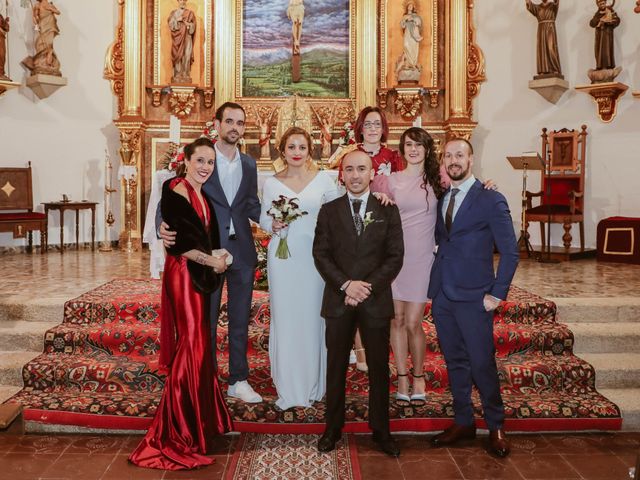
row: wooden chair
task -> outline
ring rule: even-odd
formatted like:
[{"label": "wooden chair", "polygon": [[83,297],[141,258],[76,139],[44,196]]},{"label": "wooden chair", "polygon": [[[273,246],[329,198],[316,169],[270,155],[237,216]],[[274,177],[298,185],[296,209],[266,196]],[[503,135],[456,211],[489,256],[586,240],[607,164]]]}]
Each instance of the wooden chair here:
[{"label": "wooden chair", "polygon": [[43,213],[33,212],[32,178],[31,163],[30,161],[27,168],[0,168],[0,232],[13,232],[13,238],[24,238],[28,235],[28,248],[31,253],[33,249],[33,241],[32,234],[33,230],[40,230],[41,253],[45,253],[47,249],[47,216]]},{"label": "wooden chair", "polygon": [[[573,223],[579,223],[580,245],[580,250],[584,252],[584,195],[585,177],[586,125],[582,125],[580,131],[570,130],[565,128],[548,133],[546,128],[542,128],[542,157],[546,164],[547,173],[541,176],[541,190],[534,193],[527,191],[526,196],[525,225],[524,229],[528,239],[528,228],[530,222],[540,222],[542,248],[544,252],[546,239],[545,234],[545,223],[561,223],[564,229],[563,242],[566,252],[571,247],[572,237],[570,231]],[[532,200],[536,197],[540,197],[540,204],[534,207]]]}]

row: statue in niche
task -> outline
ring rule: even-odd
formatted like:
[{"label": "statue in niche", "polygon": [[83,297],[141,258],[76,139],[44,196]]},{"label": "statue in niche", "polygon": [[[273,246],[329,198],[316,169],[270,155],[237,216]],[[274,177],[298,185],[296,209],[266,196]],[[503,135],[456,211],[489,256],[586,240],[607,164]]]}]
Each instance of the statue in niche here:
[{"label": "statue in niche", "polygon": [[555,22],[559,6],[560,0],[544,0],[540,3],[536,4],[531,0],[526,0],[526,7],[529,12],[536,17],[538,21],[537,40],[537,74],[534,79],[554,77],[563,78],[558,50],[558,45]]},{"label": "statue in niche", "polygon": [[396,64],[396,72],[399,83],[405,82],[416,83],[419,81],[422,67],[419,63],[419,53],[420,43],[423,39],[422,34],[422,29],[423,25],[422,18],[418,15],[415,2],[411,1],[406,2],[405,13],[401,20],[400,24],[403,31],[403,53],[398,60]]},{"label": "statue in niche", "polygon": [[622,71],[621,67],[616,67],[614,53],[614,30],[620,23],[620,19],[614,10],[615,0],[609,6],[605,0],[596,0],[596,4],[598,9],[594,16],[590,22],[590,26],[595,29],[595,48],[596,68],[589,70],[588,75],[593,83],[611,82]]},{"label": "statue in niche", "polygon": [[275,107],[262,106],[257,108],[253,105],[253,112],[259,132],[260,159],[263,160],[271,159],[270,142],[273,126],[273,118],[277,111]]},{"label": "statue in niche", "polygon": [[7,38],[10,27],[9,22],[9,17],[5,17],[0,13],[0,80],[10,80],[6,73],[5,67],[6,63],[7,42]]},{"label": "statue in niche", "polygon": [[335,123],[337,103],[334,103],[332,107],[321,107],[317,109],[311,106],[311,108],[317,119],[320,130],[320,142],[322,147],[321,152],[321,159],[330,159],[333,139],[333,130]]},{"label": "statue in niche", "polygon": [[32,75],[41,74],[61,76],[60,68],[60,64],[53,47],[54,38],[60,33],[57,23],[56,15],[60,15],[60,11],[48,0],[37,0],[32,10],[32,18],[37,35],[35,41],[35,54],[24,59],[22,63],[26,68],[30,70]]},{"label": "statue in niche", "polygon": [[194,53],[193,49],[196,26],[196,18],[195,13],[191,10],[186,8],[186,0],[178,0],[179,7],[171,12],[168,19],[168,24],[171,31],[172,42],[171,57],[173,68],[173,75],[171,81],[179,83],[191,83],[191,68],[194,61]]},{"label": "statue in niche", "polygon": [[301,51],[301,40],[305,9],[304,7],[303,0],[289,0],[289,5],[287,8],[287,17],[291,20],[292,24],[293,54],[294,55],[300,55]]}]

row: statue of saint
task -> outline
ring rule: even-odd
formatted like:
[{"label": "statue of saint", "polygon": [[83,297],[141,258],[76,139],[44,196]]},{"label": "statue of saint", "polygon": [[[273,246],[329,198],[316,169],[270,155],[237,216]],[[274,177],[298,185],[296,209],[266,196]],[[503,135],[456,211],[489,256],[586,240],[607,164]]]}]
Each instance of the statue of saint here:
[{"label": "statue of saint", "polygon": [[7,40],[8,33],[10,28],[8,16],[6,18],[0,13],[0,80],[9,80],[9,78],[6,74],[5,66],[6,64]]},{"label": "statue of saint", "polygon": [[620,19],[613,9],[616,0],[614,0],[611,5],[607,5],[606,0],[596,0],[598,10],[590,22],[590,26],[596,30],[595,37],[595,46],[596,70],[606,70],[615,69],[614,46],[614,30],[620,23]]},{"label": "statue of saint", "polygon": [[293,53],[295,55],[299,55],[301,50],[301,36],[305,10],[303,0],[289,0],[289,5],[287,9],[287,16],[292,22]]},{"label": "statue of saint", "polygon": [[60,67],[60,63],[55,53],[53,46],[54,39],[60,32],[57,23],[56,15],[60,15],[60,11],[48,0],[37,0],[32,11],[32,18],[37,35],[35,41],[35,54],[24,59],[22,63],[25,67],[31,71],[32,75],[39,74],[44,74],[57,76],[61,76]]},{"label": "statue of saint", "polygon": [[178,0],[179,7],[171,12],[168,19],[168,24],[171,31],[172,42],[171,55],[173,70],[172,82],[187,83],[191,83],[191,67],[194,61],[194,53],[193,49],[196,26],[196,17],[194,12],[186,8],[186,0]]},{"label": "statue of saint", "polygon": [[535,78],[558,77],[563,78],[561,68],[555,22],[559,6],[559,0],[544,0],[539,4],[532,3],[532,0],[526,0],[526,7],[528,11],[536,17],[538,21],[537,40],[537,71],[538,75]]},{"label": "statue of saint", "polygon": [[407,2],[405,13],[401,20],[400,24],[403,30],[403,53],[399,59],[396,66],[396,71],[399,81],[408,80],[419,82],[420,74],[422,68],[419,62],[419,49],[420,43],[423,39],[422,34],[422,29],[423,25],[422,18],[416,13],[416,7],[414,2]]}]

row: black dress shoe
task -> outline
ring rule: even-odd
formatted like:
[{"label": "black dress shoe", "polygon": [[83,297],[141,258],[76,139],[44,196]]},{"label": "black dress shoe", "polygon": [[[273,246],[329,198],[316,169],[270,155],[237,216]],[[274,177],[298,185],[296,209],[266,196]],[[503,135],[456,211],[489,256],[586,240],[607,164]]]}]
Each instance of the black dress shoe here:
[{"label": "black dress shoe", "polygon": [[341,431],[326,430],[322,436],[319,440],[317,445],[318,451],[325,453],[334,450],[335,444],[339,441],[341,437]]},{"label": "black dress shoe", "polygon": [[373,441],[377,444],[382,452],[390,456],[395,457],[400,456],[400,450],[399,446],[393,437],[389,434],[381,434],[374,432],[372,437]]},{"label": "black dress shoe", "polygon": [[453,425],[440,434],[434,436],[431,440],[431,445],[434,447],[441,447],[455,444],[456,443],[461,440],[470,439],[474,439],[476,436],[476,429],[475,425],[467,426],[457,425],[459,424],[453,424]]},{"label": "black dress shoe", "polygon": [[509,455],[510,451],[510,445],[505,433],[502,429],[496,430],[490,430],[488,452],[500,458],[504,458]]}]

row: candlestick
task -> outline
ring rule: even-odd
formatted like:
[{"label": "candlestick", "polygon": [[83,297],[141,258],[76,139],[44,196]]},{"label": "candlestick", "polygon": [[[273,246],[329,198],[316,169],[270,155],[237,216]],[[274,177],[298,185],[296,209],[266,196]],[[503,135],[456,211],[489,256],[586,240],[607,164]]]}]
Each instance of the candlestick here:
[{"label": "candlestick", "polygon": [[170,116],[169,140],[179,145],[180,143],[180,137],[181,123],[179,118],[173,115]]}]

